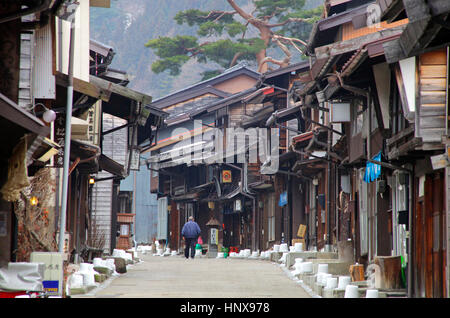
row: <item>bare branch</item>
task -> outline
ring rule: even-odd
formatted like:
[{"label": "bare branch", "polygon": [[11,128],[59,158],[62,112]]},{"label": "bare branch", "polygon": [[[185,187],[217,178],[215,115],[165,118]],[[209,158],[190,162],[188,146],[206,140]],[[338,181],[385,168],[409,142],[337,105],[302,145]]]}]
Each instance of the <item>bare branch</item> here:
[{"label": "bare branch", "polygon": [[212,42],[207,41],[201,44],[197,47],[189,48],[183,47],[184,50],[192,54],[191,57],[192,57],[204,52],[201,48],[201,47],[209,44]]},{"label": "bare branch", "polygon": [[293,46],[300,54],[305,54],[304,50],[300,49],[295,43],[296,42],[300,43],[306,46],[306,43],[303,41],[295,38],[291,38],[277,35],[273,35],[273,39],[276,43],[278,41],[282,43],[286,43]]},{"label": "bare branch", "polygon": [[286,56],[285,60],[286,59],[290,60],[292,55],[288,48],[277,38],[273,38],[273,40],[281,49]]},{"label": "bare branch", "polygon": [[282,22],[273,24],[267,24],[267,27],[272,28],[286,25],[287,24],[293,22],[303,22],[307,23],[313,20],[309,18],[305,19],[301,18],[288,18],[288,19]]},{"label": "bare branch", "polygon": [[261,63],[258,68],[258,72],[261,72],[263,65],[265,65],[267,63],[271,63],[279,65],[281,67],[285,67],[289,65],[289,62],[286,62],[286,58],[282,61],[273,59],[272,57],[265,57],[261,62]]},{"label": "bare branch", "polygon": [[296,38],[287,37],[276,34],[273,34],[272,38],[274,39],[278,39],[284,41],[292,42],[296,42],[301,44],[306,47],[307,45],[308,44],[304,41]]},{"label": "bare branch", "polygon": [[248,21],[255,19],[254,16],[251,15],[246,12],[240,7],[236,4],[234,0],[227,0],[227,1],[234,10],[243,18]]},{"label": "bare branch", "polygon": [[234,56],[231,62],[229,67],[231,67],[235,65],[239,57],[240,57],[245,53],[241,52],[237,52]]},{"label": "bare branch", "polygon": [[209,12],[207,16],[201,16],[200,18],[206,19],[215,18],[212,22],[216,22],[226,15],[233,15],[238,13],[235,11],[223,11],[213,10]]}]

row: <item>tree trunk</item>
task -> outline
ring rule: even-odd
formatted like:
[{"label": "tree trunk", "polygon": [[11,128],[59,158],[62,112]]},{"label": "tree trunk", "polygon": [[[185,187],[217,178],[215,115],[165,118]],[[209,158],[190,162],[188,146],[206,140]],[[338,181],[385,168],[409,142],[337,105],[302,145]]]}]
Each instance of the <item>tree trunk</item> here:
[{"label": "tree trunk", "polygon": [[382,289],[401,289],[401,256],[376,256],[374,262],[375,264],[379,266],[379,272],[375,271],[375,287]]},{"label": "tree trunk", "polygon": [[[261,65],[265,59],[267,55],[266,54],[266,49],[263,49],[256,54],[256,58],[258,65],[258,70],[259,68],[261,73],[264,73],[268,71],[268,66],[266,62],[264,65]],[[258,26],[260,33],[261,38],[264,42],[266,46],[266,48],[269,44],[271,37],[271,32],[270,28],[263,26]]]}]

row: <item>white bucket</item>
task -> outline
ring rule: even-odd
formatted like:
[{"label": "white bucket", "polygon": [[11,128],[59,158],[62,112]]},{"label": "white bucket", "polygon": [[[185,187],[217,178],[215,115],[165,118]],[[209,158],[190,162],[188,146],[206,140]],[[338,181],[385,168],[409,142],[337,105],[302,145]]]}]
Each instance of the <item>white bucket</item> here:
[{"label": "white bucket", "polygon": [[313,271],[313,266],[312,262],[303,262],[301,266],[302,273],[312,273]]},{"label": "white bucket", "polygon": [[321,285],[324,285],[325,287],[326,282],[329,277],[332,277],[332,274],[326,273],[318,273],[317,276],[317,283]]},{"label": "white bucket", "polygon": [[294,252],[295,251],[294,248],[296,247],[292,246],[289,246],[289,252]]},{"label": "white bucket", "polygon": [[106,264],[106,262],[100,258],[94,258],[93,261],[93,266],[96,267],[107,267]]},{"label": "white bucket", "polygon": [[379,294],[377,289],[368,289],[366,292],[366,298],[379,298]]},{"label": "white bucket", "polygon": [[287,244],[285,243],[284,243],[280,245],[280,252],[286,253],[289,252],[289,249]]},{"label": "white bucket", "polygon": [[106,259],[106,267],[110,268],[111,270],[115,271],[115,263],[114,259]]},{"label": "white bucket", "polygon": [[218,252],[217,255],[216,259],[217,258],[224,258],[224,253],[223,252]]},{"label": "white bucket", "polygon": [[303,262],[303,258],[296,258],[295,260],[295,264],[302,263]]},{"label": "white bucket", "polygon": [[350,283],[351,279],[351,277],[349,276],[339,276],[338,284],[337,289],[341,290],[345,290],[346,286]]},{"label": "white bucket", "polygon": [[88,286],[95,286],[95,279],[94,272],[84,272],[82,273],[83,277],[83,285]]},{"label": "white bucket", "polygon": [[83,285],[83,275],[79,273],[75,272],[77,273],[73,273],[70,277],[69,284],[70,288],[81,288]]},{"label": "white bucket", "polygon": [[303,252],[303,243],[295,243],[294,247],[294,251],[297,252]]},{"label": "white bucket", "polygon": [[338,279],[335,277],[328,277],[326,281],[326,285],[325,288],[328,289],[335,289],[337,287],[337,283]]},{"label": "white bucket", "polygon": [[324,263],[322,263],[318,264],[317,274],[318,273],[328,273],[328,264]]},{"label": "white bucket", "polygon": [[89,272],[91,271],[91,267],[89,265],[91,264],[87,263],[80,263],[80,267],[79,272]]},{"label": "white bucket", "polygon": [[276,252],[280,252],[280,245],[274,245],[273,247],[273,251]]},{"label": "white bucket", "polygon": [[359,295],[358,286],[354,285],[347,285],[345,291],[344,299],[345,298],[359,298]]}]

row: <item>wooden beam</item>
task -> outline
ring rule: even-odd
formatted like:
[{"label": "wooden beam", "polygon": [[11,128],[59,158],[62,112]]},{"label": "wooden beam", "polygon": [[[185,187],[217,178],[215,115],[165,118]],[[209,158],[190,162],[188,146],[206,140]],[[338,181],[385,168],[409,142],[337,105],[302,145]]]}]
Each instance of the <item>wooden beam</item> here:
[{"label": "wooden beam", "polygon": [[98,87],[105,92],[114,93],[136,101],[140,102],[144,105],[149,105],[152,101],[152,97],[150,96],[133,90],[97,77],[90,75],[90,83]]},{"label": "wooden beam", "polygon": [[391,160],[399,158],[398,157],[407,155],[409,151],[415,150],[415,148],[422,145],[422,138],[418,137],[416,137],[399,146],[388,152],[388,160]]},{"label": "wooden beam", "polygon": [[[73,80],[73,86],[74,90],[83,94],[99,99],[103,101],[108,102],[110,98],[110,92],[107,91],[92,83],[84,81],[74,77]],[[68,87],[68,75],[60,72],[56,72],[55,76],[56,80],[56,84],[64,87]]]},{"label": "wooden beam", "polygon": [[399,140],[413,133],[414,133],[414,125],[410,125],[409,127],[401,131],[397,134],[395,135],[391,138],[387,139],[387,141],[386,142],[388,147]]},{"label": "wooden beam", "polygon": [[424,0],[403,0],[404,7],[410,24],[420,20],[427,19],[431,18],[430,9],[427,4]]},{"label": "wooden beam", "polygon": [[344,41],[341,41],[331,44],[316,48],[315,53],[317,59],[322,59],[327,58],[331,56],[339,55],[351,52],[357,50],[365,45],[375,41],[401,34],[406,27],[406,25],[402,25],[393,28],[387,29],[369,34],[356,38]]}]

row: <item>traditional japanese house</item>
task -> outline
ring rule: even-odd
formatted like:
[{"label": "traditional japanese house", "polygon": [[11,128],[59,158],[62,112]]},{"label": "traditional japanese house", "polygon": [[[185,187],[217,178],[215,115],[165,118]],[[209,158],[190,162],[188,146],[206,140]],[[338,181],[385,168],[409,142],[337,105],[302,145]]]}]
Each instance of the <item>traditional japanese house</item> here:
[{"label": "traditional japanese house", "polygon": [[[359,6],[349,6],[342,11],[330,1],[327,10],[335,10],[333,15],[328,14],[314,26],[308,45],[311,58],[310,78],[299,79],[303,86],[296,89],[294,98],[298,98],[304,116],[320,116],[324,110],[327,120],[321,123],[328,127],[328,138],[322,141],[322,150],[326,150],[327,159],[332,159],[330,180],[325,195],[326,204],[330,209],[325,222],[329,221],[325,232],[333,237],[339,248],[353,248],[355,261],[368,265],[381,256],[401,258],[402,276],[401,286],[407,287],[409,297],[442,297],[447,294],[446,261],[447,231],[445,223],[447,199],[445,181],[446,163],[441,159],[446,158],[447,113],[448,43],[445,22],[448,5],[441,3],[427,4],[421,1],[389,1],[377,1],[380,10],[374,10],[373,3],[354,1]],[[305,143],[309,136],[305,134],[297,140],[302,152],[310,146]],[[432,17],[440,23],[430,23]],[[316,232],[320,235],[321,229],[317,225]],[[383,12],[374,17],[373,12]]]},{"label": "traditional japanese house", "polygon": [[393,219],[394,229],[402,224],[409,235],[409,240],[401,229],[394,231],[394,251],[405,249],[408,255],[408,296],[413,297],[449,297],[449,240],[448,141],[448,127],[449,31],[449,21],[450,3],[443,1],[376,1],[381,9],[382,18],[393,23],[403,18],[407,18],[409,22],[401,36],[383,44],[384,54],[390,69],[386,67],[387,79],[380,79],[390,83],[391,101],[391,136],[386,141],[386,154],[388,159],[409,168],[405,171],[399,170],[394,171],[391,184],[392,190],[392,213],[399,216]]},{"label": "traditional japanese house", "polygon": [[[205,110],[214,102],[231,96],[254,86],[260,75],[245,66],[238,65],[217,76],[185,88],[154,101],[151,105],[171,114],[165,121],[165,127],[159,131],[155,140],[147,149],[151,154],[147,161],[152,172],[151,183],[151,191],[158,194],[158,240],[163,240],[168,243],[171,249],[178,250],[181,246],[181,227],[187,220],[188,216],[194,215],[201,228],[203,237],[207,232],[206,225],[211,218],[215,217],[213,201],[206,201],[200,200],[207,196],[212,186],[218,186],[218,172],[211,166],[199,164],[195,151],[201,155],[202,149],[210,149],[212,141],[213,128],[220,124],[214,113],[209,113]],[[218,239],[222,240],[221,232]],[[207,242],[207,237],[202,241]]]}]

